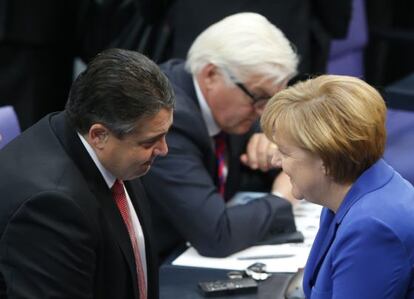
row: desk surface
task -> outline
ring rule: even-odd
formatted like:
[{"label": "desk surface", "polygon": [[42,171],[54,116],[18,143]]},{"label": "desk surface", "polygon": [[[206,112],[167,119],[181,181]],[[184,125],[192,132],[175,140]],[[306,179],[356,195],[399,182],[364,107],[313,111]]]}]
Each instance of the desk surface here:
[{"label": "desk surface", "polygon": [[[205,298],[198,289],[198,282],[205,281],[212,281],[216,280],[227,279],[226,273],[229,271],[216,269],[200,268],[174,266],[170,264],[163,264],[160,269],[160,299],[192,299]],[[254,299],[252,298],[265,299],[284,299],[284,290],[293,274],[275,273],[266,280],[259,283],[259,288],[257,293],[238,295],[231,295],[216,297],[215,298]]]},{"label": "desk surface", "polygon": [[[229,270],[206,268],[201,268],[173,265],[170,263],[186,248],[179,248],[160,266],[160,299],[200,299],[205,298],[202,293],[198,290],[198,282],[211,281],[227,279],[227,274]],[[229,295],[215,298],[246,299],[284,299],[284,292],[289,282],[293,275],[292,273],[274,273],[267,280],[259,282],[258,292],[253,294],[233,295]],[[305,241],[312,242],[315,236],[319,222],[319,218],[321,207],[304,201],[302,201],[294,207],[297,228],[304,233]]]}]

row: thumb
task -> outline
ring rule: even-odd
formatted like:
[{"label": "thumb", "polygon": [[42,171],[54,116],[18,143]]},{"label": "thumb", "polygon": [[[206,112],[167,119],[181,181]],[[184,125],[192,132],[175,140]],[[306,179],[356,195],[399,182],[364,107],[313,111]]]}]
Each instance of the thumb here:
[{"label": "thumb", "polygon": [[248,165],[248,157],[246,153],[245,153],[240,156],[240,160],[244,165]]}]

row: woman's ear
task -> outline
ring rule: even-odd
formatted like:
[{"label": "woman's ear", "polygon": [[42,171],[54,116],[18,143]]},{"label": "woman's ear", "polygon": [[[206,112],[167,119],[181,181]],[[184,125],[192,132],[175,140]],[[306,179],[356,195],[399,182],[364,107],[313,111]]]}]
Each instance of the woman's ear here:
[{"label": "woman's ear", "polygon": [[327,175],[328,175],[328,174],[327,170],[323,161],[322,160],[321,167],[321,168],[324,174]]}]

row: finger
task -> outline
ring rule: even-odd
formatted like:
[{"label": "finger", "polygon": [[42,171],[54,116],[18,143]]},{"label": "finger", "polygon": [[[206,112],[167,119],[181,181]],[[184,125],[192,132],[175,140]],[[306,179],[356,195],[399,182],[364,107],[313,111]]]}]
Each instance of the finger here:
[{"label": "finger", "polygon": [[258,166],[262,171],[266,171],[268,170],[270,165],[269,162],[270,141],[263,135],[259,139],[256,150],[257,154]]},{"label": "finger", "polygon": [[248,165],[253,169],[257,169],[258,167],[258,157],[257,148],[259,140],[259,134],[254,134],[250,139],[247,146],[247,150],[246,153],[248,161]]},{"label": "finger", "polygon": [[248,158],[247,154],[243,154],[240,156],[240,160],[242,163],[243,164],[247,166],[249,166],[248,162]]},{"label": "finger", "polygon": [[267,157],[268,169],[277,168],[279,167],[275,164],[273,164],[273,161],[277,161],[279,156],[278,157],[279,153],[277,147],[274,143],[271,142],[268,146],[267,153]]}]

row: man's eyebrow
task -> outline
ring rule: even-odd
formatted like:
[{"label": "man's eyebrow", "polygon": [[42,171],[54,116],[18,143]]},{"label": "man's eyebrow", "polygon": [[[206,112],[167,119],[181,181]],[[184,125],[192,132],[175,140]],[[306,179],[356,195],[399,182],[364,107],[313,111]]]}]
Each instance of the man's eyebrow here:
[{"label": "man's eyebrow", "polygon": [[140,141],[142,143],[153,141],[158,139],[163,136],[167,134],[167,132],[162,132],[164,133],[161,133],[157,135],[148,137]]},{"label": "man's eyebrow", "polygon": [[150,142],[158,139],[166,135],[167,135],[170,130],[172,126],[171,126],[164,132],[162,132],[154,136],[151,136],[144,139],[139,142],[141,143]]}]

